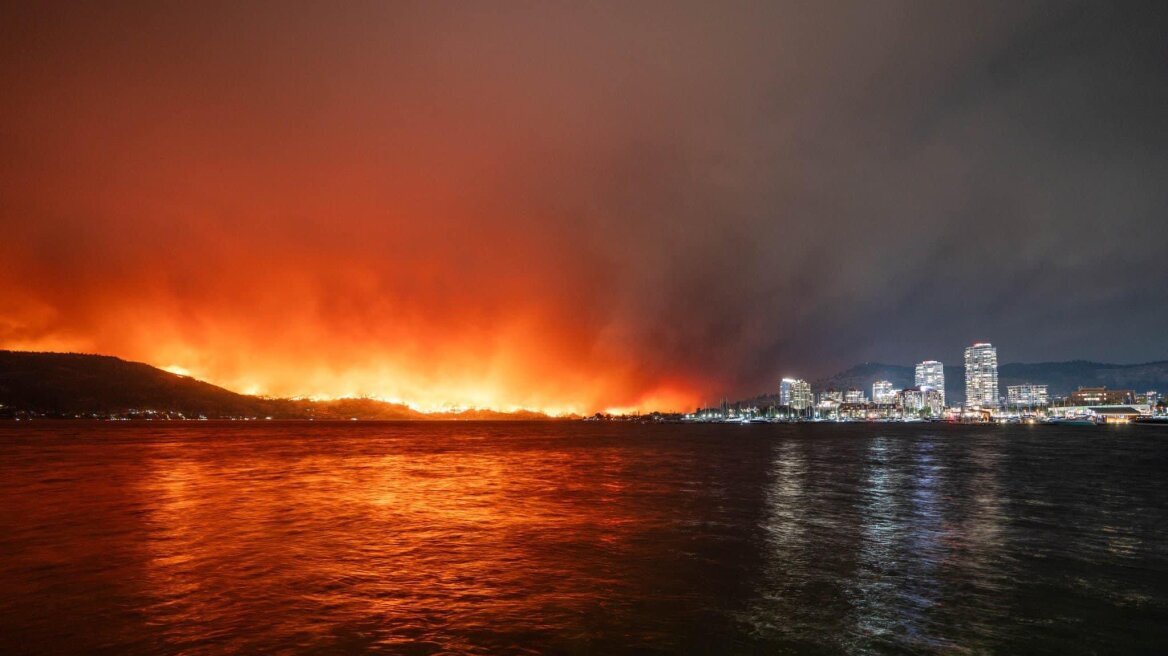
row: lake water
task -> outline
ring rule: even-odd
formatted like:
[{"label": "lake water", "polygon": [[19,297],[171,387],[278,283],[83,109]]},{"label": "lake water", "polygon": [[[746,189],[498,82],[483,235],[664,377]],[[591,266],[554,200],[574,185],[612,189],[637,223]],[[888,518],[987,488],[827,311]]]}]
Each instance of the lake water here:
[{"label": "lake water", "polygon": [[0,653],[146,654],[521,653],[1164,653],[1168,648],[1168,430],[1155,427],[988,427],[928,425],[636,425],[573,423],[14,423],[0,428]]}]

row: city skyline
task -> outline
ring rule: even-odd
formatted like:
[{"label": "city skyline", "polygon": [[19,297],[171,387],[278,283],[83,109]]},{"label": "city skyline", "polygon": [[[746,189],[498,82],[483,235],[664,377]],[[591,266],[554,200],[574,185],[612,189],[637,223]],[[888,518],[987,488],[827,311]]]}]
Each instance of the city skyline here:
[{"label": "city skyline", "polygon": [[[999,378],[997,348],[990,342],[977,342],[965,347],[961,368],[966,391],[960,404],[946,403],[944,363],[936,360],[925,360],[912,367],[913,386],[898,390],[892,381],[877,376],[847,386],[813,385],[801,378],[785,377],[780,381],[778,399],[779,408],[789,407],[802,413],[808,409],[804,399],[810,397],[817,416],[846,408],[861,409],[870,420],[875,416],[884,417],[894,405],[899,416],[921,412],[923,417],[940,417],[943,411],[955,410],[1000,412],[1050,409],[1057,402],[1064,408],[1088,409],[1092,406],[1137,406],[1150,414],[1162,398],[1158,390],[1110,389],[1106,386],[1094,387],[1081,381],[1076,389],[1057,397],[1051,396],[1047,383],[1025,382],[1002,384]],[[696,417],[710,417],[706,408],[698,408]],[[798,390],[799,407],[793,406],[794,390]],[[751,401],[734,403],[740,409],[744,403],[750,411]],[[871,397],[865,395],[864,388],[871,388]],[[723,402],[722,415],[729,407]],[[1020,363],[1010,363],[1006,366],[1019,366]],[[874,416],[870,410],[880,411]]]},{"label": "city skyline", "polygon": [[[1094,387],[1080,383],[1076,389],[1058,397],[1051,396],[1047,383],[1024,382],[1000,385],[997,349],[991,342],[976,342],[965,348],[962,366],[965,389],[964,401],[959,404],[946,404],[944,365],[938,360],[925,360],[912,367],[914,386],[898,389],[891,380],[874,376],[870,381],[846,386],[813,386],[807,380],[787,376],[780,381],[777,405],[767,403],[765,394],[753,400],[730,403],[723,401],[720,408],[700,407],[684,416],[689,421],[914,421],[937,420],[971,422],[1002,421],[1023,421],[1034,422],[1086,424],[1125,423],[1132,421],[1163,421],[1152,417],[1162,410],[1162,397],[1158,390],[1115,389],[1104,386]],[[864,390],[869,384],[872,392],[869,398]]]}]

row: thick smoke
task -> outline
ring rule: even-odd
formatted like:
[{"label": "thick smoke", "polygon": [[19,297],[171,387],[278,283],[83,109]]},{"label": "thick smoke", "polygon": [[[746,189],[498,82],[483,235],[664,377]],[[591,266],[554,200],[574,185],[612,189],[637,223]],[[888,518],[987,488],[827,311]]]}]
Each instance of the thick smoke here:
[{"label": "thick smoke", "polygon": [[330,6],[310,3],[234,6],[8,7],[0,56],[0,347],[106,352],[185,370],[233,388],[276,394],[370,394],[431,407],[446,403],[586,411],[611,407],[683,407],[722,396],[770,390],[781,374],[818,375],[860,361],[952,360],[971,339],[992,340],[1006,361],[1084,358],[1131,361],[1164,358],[1164,218],[1168,205],[1168,93],[1163,12],[1070,3],[951,6],[925,3],[683,5],[676,3]]}]

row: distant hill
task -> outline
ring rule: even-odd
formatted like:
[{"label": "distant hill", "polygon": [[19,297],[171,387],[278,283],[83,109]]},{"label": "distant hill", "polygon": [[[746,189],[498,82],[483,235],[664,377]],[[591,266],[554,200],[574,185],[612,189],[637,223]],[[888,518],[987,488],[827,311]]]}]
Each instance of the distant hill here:
[{"label": "distant hill", "polygon": [[189,418],[270,417],[278,419],[453,420],[523,420],[548,419],[548,415],[526,411],[508,413],[477,409],[464,411],[427,414],[402,405],[370,399],[345,399],[322,401],[264,398],[241,394],[195,379],[170,373],[146,364],[126,361],[112,356],[66,353],[43,353],[0,350],[0,416],[27,414],[61,417],[87,416],[142,415],[148,411],[182,415]]},{"label": "distant hill", "polygon": [[[860,389],[870,396],[873,382],[880,380],[889,380],[895,388],[902,389],[913,386],[914,376],[914,367],[877,363],[862,363],[829,377],[810,382],[814,391]],[[949,366],[945,371],[947,383],[950,378]]]},{"label": "distant hill", "polygon": [[0,401],[6,408],[55,415],[100,413],[107,414],[146,410],[179,412],[191,416],[223,417],[228,416],[265,416],[275,409],[265,400],[236,393],[204,382],[163,371],[145,364],[125,361],[114,357],[65,353],[43,353],[0,351]]},{"label": "distant hill", "polygon": [[346,398],[334,400],[305,402],[305,412],[316,419],[333,420],[361,419],[372,420],[420,420],[430,418],[425,414],[402,404],[394,404],[373,399],[355,398]]},{"label": "distant hill", "polygon": [[[999,383],[1003,396],[1007,386],[1024,383],[1047,384],[1051,396],[1066,396],[1080,387],[1104,386],[1114,389],[1132,389],[1138,392],[1157,390],[1163,393],[1168,392],[1168,361],[1128,365],[1099,363],[1083,361],[1040,363],[1010,363],[999,366]],[[816,392],[827,389],[862,389],[870,396],[872,383],[877,380],[889,380],[897,389],[914,385],[915,367],[877,363],[863,363],[829,377],[813,381],[812,385]],[[946,394],[948,403],[959,404],[964,401],[964,366],[945,366]]]},{"label": "distant hill", "polygon": [[1168,393],[1168,361],[1127,365],[1109,364],[1084,361],[1028,364],[1014,363],[1004,365],[999,368],[999,381],[1004,390],[1005,386],[1028,382],[1047,384],[1052,395],[1062,396],[1074,391],[1081,386],[1087,387],[1104,386],[1113,389],[1130,389],[1140,392],[1155,390]]}]

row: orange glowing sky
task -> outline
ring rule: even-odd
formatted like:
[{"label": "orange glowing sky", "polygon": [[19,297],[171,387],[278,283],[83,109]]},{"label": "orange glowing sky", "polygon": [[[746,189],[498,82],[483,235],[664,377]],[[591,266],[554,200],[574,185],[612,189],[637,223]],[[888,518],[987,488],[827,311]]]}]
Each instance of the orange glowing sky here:
[{"label": "orange glowing sky", "polygon": [[[613,190],[640,184],[602,171],[620,157],[629,121],[649,123],[649,109],[613,121],[607,115],[638,82],[608,78],[607,65],[571,43],[520,43],[528,26],[500,21],[483,36],[476,9],[444,16],[401,7],[396,13],[368,7],[348,15],[322,15],[318,5],[296,15],[223,8],[198,15],[159,11],[31,10],[19,17],[29,32],[5,52],[4,275],[0,283],[0,347],[109,353],[181,371],[239,391],[277,395],[370,395],[427,408],[463,406],[585,412],[612,407],[687,408],[699,400],[700,377],[639,353],[649,344],[635,308],[646,286],[627,280],[643,274],[637,244],[645,231],[629,225],[627,207],[601,205]],[[529,56],[535,47],[551,48],[556,66]]]},{"label": "orange glowing sky", "polygon": [[[1053,16],[1040,7],[915,4],[652,3],[325,3],[293,0],[275,3],[5,3],[0,17],[0,348],[97,352],[143,361],[249,393],[328,397],[368,395],[431,409],[464,406],[586,412],[610,409],[686,409],[727,396],[773,391],[780,376],[824,374],[859,361],[955,360],[957,348],[976,339],[994,341],[1010,359],[1132,358],[1157,355],[1165,305],[1131,302],[1138,287],[1115,280],[1163,280],[1162,255],[1141,222],[1163,215],[1161,124],[1157,66],[1114,77],[1164,42],[1154,30],[1129,36],[1125,17]],[[1056,48],[1041,58],[1013,43],[1101,24],[1096,67]],[[1125,203],[1107,233],[1080,237],[1117,198]],[[1101,289],[1061,294],[1065,280],[1090,281]],[[1111,157],[1087,137],[1094,129],[1124,157]],[[1104,318],[1123,307],[1122,326]],[[1106,264],[1122,252],[1123,272]]]}]

